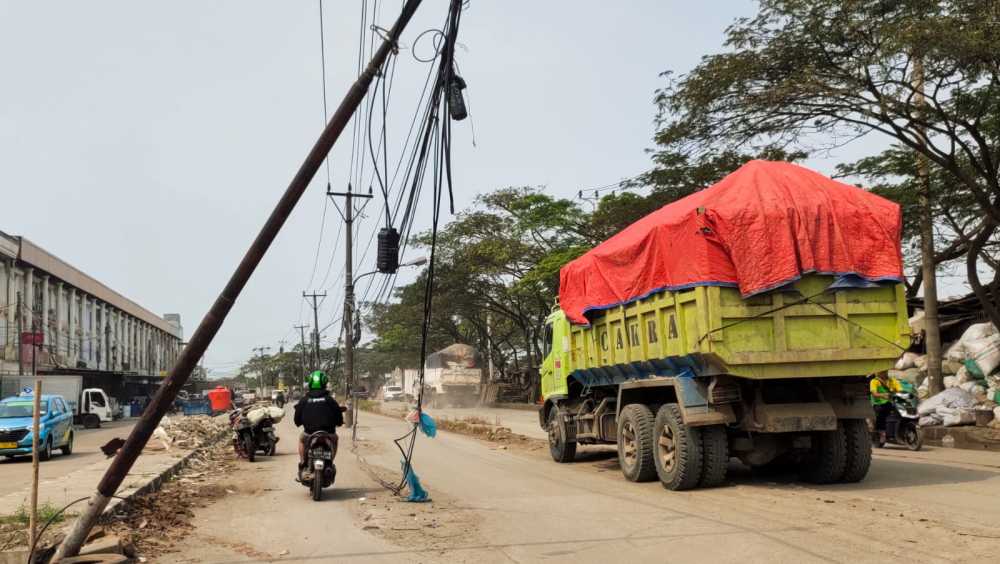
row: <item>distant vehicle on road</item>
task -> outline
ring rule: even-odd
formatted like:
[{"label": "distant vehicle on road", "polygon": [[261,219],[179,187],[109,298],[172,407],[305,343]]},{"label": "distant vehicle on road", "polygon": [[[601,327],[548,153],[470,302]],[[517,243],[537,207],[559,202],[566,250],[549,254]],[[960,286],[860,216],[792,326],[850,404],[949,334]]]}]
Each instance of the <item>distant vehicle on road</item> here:
[{"label": "distant vehicle on road", "polygon": [[33,388],[35,378],[42,380],[42,391],[63,397],[73,416],[73,422],[82,425],[87,428],[98,428],[102,422],[110,422],[119,417],[121,410],[116,400],[112,398],[101,388],[84,388],[82,375],[61,375],[20,376],[19,386],[22,390]]},{"label": "distant vehicle on road", "polygon": [[[0,456],[11,458],[20,455],[32,455],[33,399],[33,395],[26,394],[0,400]],[[73,422],[73,414],[65,399],[61,396],[43,394],[40,399],[39,459],[44,461],[50,458],[54,449],[61,449],[64,455],[72,454],[74,437]]]},{"label": "distant vehicle on road", "polygon": [[383,400],[387,402],[392,401],[405,401],[405,395],[401,386],[385,386],[383,393]]}]

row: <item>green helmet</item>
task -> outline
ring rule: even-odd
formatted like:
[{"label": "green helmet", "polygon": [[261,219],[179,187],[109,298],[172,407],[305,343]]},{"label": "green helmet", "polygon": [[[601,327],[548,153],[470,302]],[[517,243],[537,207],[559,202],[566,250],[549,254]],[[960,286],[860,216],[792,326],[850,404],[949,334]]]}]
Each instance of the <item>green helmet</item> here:
[{"label": "green helmet", "polygon": [[309,375],[308,386],[310,390],[322,390],[326,388],[328,381],[326,374],[322,371],[318,370]]}]

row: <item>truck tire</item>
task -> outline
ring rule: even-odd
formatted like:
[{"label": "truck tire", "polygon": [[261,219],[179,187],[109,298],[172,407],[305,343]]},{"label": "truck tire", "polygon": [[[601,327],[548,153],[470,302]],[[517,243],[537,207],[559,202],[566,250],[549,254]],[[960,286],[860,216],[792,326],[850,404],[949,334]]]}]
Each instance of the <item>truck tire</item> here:
[{"label": "truck tire", "polygon": [[841,421],[845,435],[846,457],[845,470],[839,481],[847,483],[855,483],[864,479],[869,470],[872,458],[872,448],[871,437],[865,421],[860,419],[849,419]]},{"label": "truck tire", "polygon": [[83,424],[86,429],[93,429],[100,428],[100,419],[97,415],[93,414],[85,414],[83,417]]},{"label": "truck tire", "polygon": [[554,406],[550,412],[548,422],[548,437],[550,453],[554,461],[562,464],[575,461],[576,443],[568,441],[566,438],[568,434],[561,416],[559,408]]},{"label": "truck tire", "polygon": [[725,483],[729,460],[728,441],[726,430],[722,424],[703,427],[699,429],[702,440],[702,470],[699,482],[699,487],[718,487]]},{"label": "truck tire", "polygon": [[630,481],[637,482],[647,482],[656,478],[656,471],[654,461],[653,430],[655,422],[655,416],[648,406],[641,404],[629,404],[623,408],[619,418],[617,434],[618,458],[623,475]]},{"label": "truck tire", "polygon": [[703,455],[700,429],[690,427],[684,424],[679,406],[674,403],[668,403],[661,406],[656,415],[654,427],[654,459],[656,471],[664,488],[674,491],[687,490],[697,486],[702,474]]},{"label": "truck tire", "polygon": [[845,431],[839,424],[837,429],[833,431],[821,431],[813,434],[813,443],[811,451],[803,461],[801,476],[804,480],[816,484],[828,484],[840,480],[844,475],[847,459],[847,449]]}]

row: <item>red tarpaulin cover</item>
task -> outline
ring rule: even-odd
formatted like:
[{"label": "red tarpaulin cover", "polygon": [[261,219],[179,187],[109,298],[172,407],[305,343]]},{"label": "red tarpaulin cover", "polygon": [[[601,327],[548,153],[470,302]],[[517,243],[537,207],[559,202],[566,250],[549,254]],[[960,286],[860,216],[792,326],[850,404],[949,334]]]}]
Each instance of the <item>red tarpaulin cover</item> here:
[{"label": "red tarpaulin cover", "polygon": [[902,224],[899,205],[856,187],[837,182],[811,170],[786,162],[750,161],[718,183],[649,214],[562,268],[560,275],[560,306],[573,323],[587,324],[586,311],[605,309],[640,299],[658,291],[713,285],[738,287],[744,297],[775,288],[800,278],[804,273],[853,274],[870,281],[903,280],[900,244]]}]

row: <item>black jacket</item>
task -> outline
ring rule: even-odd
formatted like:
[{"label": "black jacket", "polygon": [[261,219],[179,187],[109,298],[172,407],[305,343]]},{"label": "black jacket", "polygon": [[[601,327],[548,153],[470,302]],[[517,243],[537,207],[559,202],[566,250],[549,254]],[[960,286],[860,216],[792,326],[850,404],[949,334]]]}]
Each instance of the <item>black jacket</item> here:
[{"label": "black jacket", "polygon": [[296,426],[302,426],[307,434],[319,431],[335,432],[335,427],[343,425],[343,414],[338,403],[329,394],[327,390],[311,390],[296,403],[294,410],[294,422]]}]

